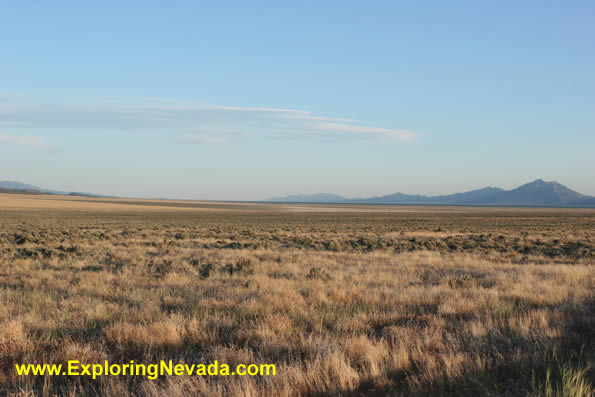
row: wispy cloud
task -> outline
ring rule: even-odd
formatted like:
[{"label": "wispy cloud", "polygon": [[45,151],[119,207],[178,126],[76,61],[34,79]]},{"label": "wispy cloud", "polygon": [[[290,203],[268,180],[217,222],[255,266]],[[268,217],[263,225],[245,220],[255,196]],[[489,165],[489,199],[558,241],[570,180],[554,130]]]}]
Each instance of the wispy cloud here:
[{"label": "wispy cloud", "polygon": [[228,106],[206,105],[199,105],[187,104],[178,102],[170,103],[156,102],[158,103],[138,104],[131,104],[109,105],[113,110],[132,111],[141,111],[145,110],[162,111],[183,111],[206,112],[233,112],[246,113],[279,114],[283,114],[308,117],[312,114],[311,112],[297,109],[290,109],[266,107],[248,107]]},{"label": "wispy cloud", "polygon": [[416,133],[406,130],[394,130],[386,128],[362,126],[337,123],[320,123],[315,126],[315,128],[326,131],[334,131],[351,133],[369,135],[375,135],[405,141],[411,141],[416,137]]},{"label": "wispy cloud", "polygon": [[182,138],[184,142],[190,143],[201,144],[215,144],[220,145],[225,143],[225,138],[218,136],[211,135],[193,134],[185,134]]},{"label": "wispy cloud", "polygon": [[311,112],[302,110],[292,109],[275,108],[263,107],[245,107],[223,106],[212,106],[203,108],[206,109],[224,111],[249,112],[264,113],[283,114],[302,115],[307,116],[312,114]]},{"label": "wispy cloud", "polygon": [[51,149],[51,146],[46,143],[41,137],[33,136],[29,136],[13,135],[4,133],[0,133],[0,142],[3,142],[13,144],[29,146],[46,149]]},{"label": "wispy cloud", "polygon": [[[253,107],[210,105],[160,100],[141,100],[126,102],[109,100],[95,101],[84,100],[56,103],[32,99],[25,100],[17,95],[11,100],[5,96],[0,98],[0,129],[16,128],[31,129],[48,128],[87,131],[95,130],[125,132],[130,131],[149,131],[165,134],[182,143],[220,144],[244,137],[269,137],[310,140],[325,136],[338,139],[342,136],[364,136],[405,141],[412,141],[416,136],[415,132],[376,126],[361,126],[357,120],[315,114],[309,110],[268,107]],[[10,136],[5,134],[0,136],[0,140],[42,147],[49,147],[40,138]]]}]

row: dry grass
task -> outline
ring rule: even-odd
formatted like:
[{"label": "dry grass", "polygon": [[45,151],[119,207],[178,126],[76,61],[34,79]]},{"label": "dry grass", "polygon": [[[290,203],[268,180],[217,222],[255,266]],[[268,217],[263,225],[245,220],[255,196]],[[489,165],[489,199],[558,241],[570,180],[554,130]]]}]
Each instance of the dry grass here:
[{"label": "dry grass", "polygon": [[[429,395],[592,396],[594,383],[595,271],[593,264],[594,210],[569,210],[327,206],[251,205],[103,200],[40,198],[0,194],[0,393],[23,396],[45,395],[158,396],[167,395],[250,396],[273,395]],[[172,360],[176,362],[276,363],[277,377],[175,377],[150,380],[138,377],[82,378],[16,377],[14,363],[62,363],[74,358],[86,363]]]}]

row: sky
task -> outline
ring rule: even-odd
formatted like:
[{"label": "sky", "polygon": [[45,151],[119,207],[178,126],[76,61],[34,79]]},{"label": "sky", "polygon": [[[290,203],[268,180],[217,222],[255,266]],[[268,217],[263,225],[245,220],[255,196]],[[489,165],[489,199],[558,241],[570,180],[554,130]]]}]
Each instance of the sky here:
[{"label": "sky", "polygon": [[276,196],[329,192],[351,197],[383,195],[398,192],[417,194],[447,194],[489,186],[512,188],[539,178],[561,183],[584,194],[595,195],[595,1],[423,1],[327,1],[271,2],[121,1],[82,2],[57,0],[52,2],[24,1],[2,2],[0,14],[0,180],[15,180],[45,188],[135,197],[235,200],[261,200]]}]

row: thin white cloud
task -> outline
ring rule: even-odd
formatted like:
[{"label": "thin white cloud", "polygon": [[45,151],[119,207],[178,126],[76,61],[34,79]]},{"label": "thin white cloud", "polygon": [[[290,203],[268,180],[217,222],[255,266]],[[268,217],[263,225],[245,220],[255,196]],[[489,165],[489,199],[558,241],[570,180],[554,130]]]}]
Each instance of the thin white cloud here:
[{"label": "thin white cloud", "polygon": [[[179,143],[221,144],[236,139],[260,137],[265,138],[269,137],[310,140],[326,136],[337,140],[348,135],[352,137],[367,136],[404,141],[412,141],[417,135],[411,131],[359,125],[357,120],[319,115],[307,110],[269,107],[249,107],[214,105],[158,100],[139,100],[128,102],[109,100],[98,101],[82,98],[76,101],[51,102],[16,96],[12,99],[0,96],[0,129],[12,129],[17,128],[33,130],[44,129],[56,129],[76,131],[84,131],[151,132],[166,135]],[[17,137],[4,134],[0,139],[6,142],[25,144],[41,147],[50,147],[38,137]]]},{"label": "thin white cloud", "polygon": [[318,123],[315,128],[326,131],[332,131],[362,134],[382,136],[389,138],[405,141],[411,141],[416,137],[416,133],[405,130],[395,130],[384,128],[353,125],[338,123]]},{"label": "thin white cloud", "polygon": [[7,143],[34,147],[46,149],[52,149],[41,137],[33,136],[10,135],[5,133],[0,133],[0,142],[3,142]]},{"label": "thin white cloud", "polygon": [[312,112],[296,109],[292,109],[265,107],[251,107],[221,106],[199,105],[172,103],[174,104],[164,103],[162,104],[141,104],[133,105],[125,104],[108,106],[116,110],[132,110],[137,111],[141,110],[186,111],[196,111],[200,112],[209,111],[231,112],[252,113],[266,113],[281,114],[302,115],[306,116],[312,114]]},{"label": "thin white cloud", "polygon": [[265,107],[245,107],[223,106],[212,106],[210,107],[204,107],[204,109],[216,110],[227,111],[248,112],[265,113],[283,113],[301,115],[311,115],[312,112],[302,110],[294,109],[273,108]]},{"label": "thin white cloud", "polygon": [[215,144],[220,145],[225,143],[225,139],[219,136],[207,135],[185,134],[183,137],[183,141],[188,143],[203,144]]}]

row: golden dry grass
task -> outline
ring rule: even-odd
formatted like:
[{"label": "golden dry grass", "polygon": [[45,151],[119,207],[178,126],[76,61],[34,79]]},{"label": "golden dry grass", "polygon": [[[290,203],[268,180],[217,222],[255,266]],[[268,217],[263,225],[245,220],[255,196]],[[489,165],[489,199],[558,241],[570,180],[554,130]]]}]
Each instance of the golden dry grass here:
[{"label": "golden dry grass", "polygon": [[[593,396],[593,372],[595,315],[593,245],[595,214],[594,210],[504,209],[451,207],[343,206],[306,206],[64,198],[52,196],[0,195],[0,391],[12,395],[160,396],[165,395],[251,396],[270,395],[432,395]],[[277,377],[169,377],[152,380],[138,377],[82,378],[17,377],[14,363],[64,363],[71,358],[86,363],[172,360],[176,362],[276,363]]]}]

